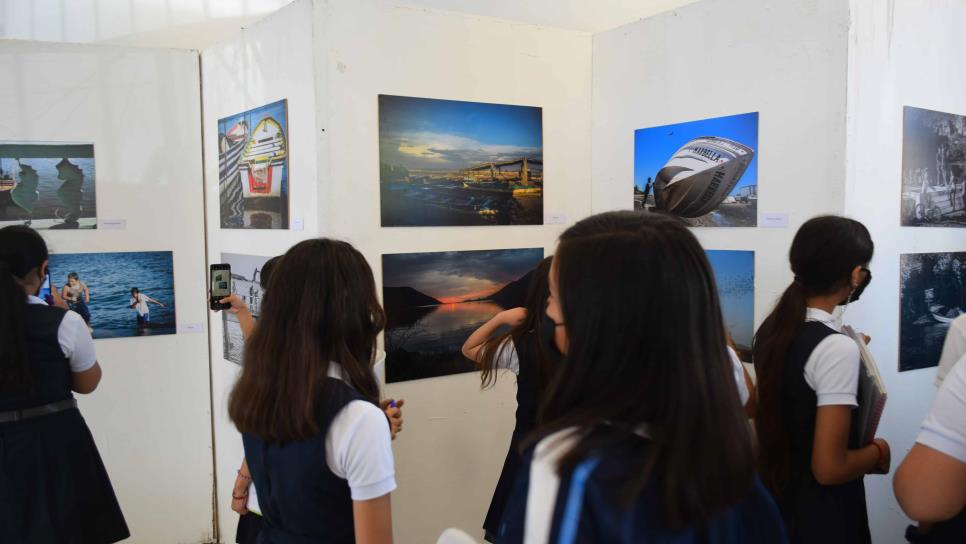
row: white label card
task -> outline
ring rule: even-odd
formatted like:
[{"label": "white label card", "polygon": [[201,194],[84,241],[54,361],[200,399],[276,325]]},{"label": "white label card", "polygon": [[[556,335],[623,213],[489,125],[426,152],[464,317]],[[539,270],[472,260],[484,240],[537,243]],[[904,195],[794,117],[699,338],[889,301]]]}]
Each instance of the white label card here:
[{"label": "white label card", "polygon": [[102,219],[99,226],[101,229],[110,230],[126,230],[126,219]]},{"label": "white label card", "polygon": [[199,323],[188,323],[180,325],[179,330],[180,333],[204,333],[204,328],[203,324]]},{"label": "white label card", "polygon": [[761,213],[759,226],[765,228],[787,228],[789,224],[789,217],[787,213]]},{"label": "white label card", "polygon": [[304,229],[304,217],[293,217],[291,225],[291,229],[294,230],[300,231]]},{"label": "white label card", "polygon": [[545,224],[566,224],[566,214],[561,212],[547,212],[545,215]]}]

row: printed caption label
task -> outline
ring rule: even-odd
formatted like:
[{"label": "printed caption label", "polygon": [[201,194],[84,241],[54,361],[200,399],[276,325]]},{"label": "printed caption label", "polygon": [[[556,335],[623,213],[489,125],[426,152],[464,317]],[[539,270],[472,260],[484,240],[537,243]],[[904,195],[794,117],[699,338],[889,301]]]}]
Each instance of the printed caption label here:
[{"label": "printed caption label", "polygon": [[100,221],[99,228],[107,230],[126,230],[126,219],[102,219]]},{"label": "printed caption label", "polygon": [[763,213],[760,217],[759,226],[766,228],[787,228],[789,224],[789,217],[787,213]]},{"label": "printed caption label", "polygon": [[566,214],[561,212],[548,212],[545,216],[545,224],[566,224]]},{"label": "printed caption label", "polygon": [[199,323],[188,323],[180,325],[179,332],[183,334],[190,333],[204,333],[204,328],[203,324]]},{"label": "printed caption label", "polygon": [[300,231],[304,229],[304,217],[294,217],[292,220],[291,229],[294,230]]}]

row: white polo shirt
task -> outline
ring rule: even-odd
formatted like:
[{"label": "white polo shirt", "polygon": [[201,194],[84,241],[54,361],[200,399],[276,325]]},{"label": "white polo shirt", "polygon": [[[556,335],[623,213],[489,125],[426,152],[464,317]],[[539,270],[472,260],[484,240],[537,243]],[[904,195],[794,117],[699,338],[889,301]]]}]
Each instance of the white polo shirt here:
[{"label": "white polo shirt", "polygon": [[924,421],[917,442],[927,446],[962,462],[966,464],[966,364],[961,363],[954,366],[941,385],[939,392],[927,417]]},{"label": "white polo shirt", "polygon": [[935,387],[940,387],[944,379],[958,362],[966,356],[966,313],[958,317],[951,323],[946,336],[939,363],[935,380]]},{"label": "white polo shirt", "polygon": [[[507,338],[500,347],[496,357],[496,368],[508,370],[517,375],[519,374],[519,358],[512,338]],[[750,396],[745,377],[743,366],[736,352],[729,345],[727,349],[742,406],[746,404]]]},{"label": "white polo shirt", "polygon": [[[858,406],[857,398],[860,364],[860,356],[859,347],[851,337],[843,334],[832,334],[822,340],[814,349],[807,360],[804,370],[804,376],[807,384],[815,391],[817,398],[817,406],[840,405]],[[840,333],[840,327],[832,315],[818,308],[807,308],[806,321],[819,322]]]},{"label": "white polo shirt", "polygon": [[[69,360],[71,372],[76,373],[83,372],[92,368],[97,361],[96,354],[91,334],[86,323],[80,315],[72,311],[67,311],[58,328],[58,342],[65,357]],[[43,300],[33,295],[28,295],[28,304],[47,305]]]}]

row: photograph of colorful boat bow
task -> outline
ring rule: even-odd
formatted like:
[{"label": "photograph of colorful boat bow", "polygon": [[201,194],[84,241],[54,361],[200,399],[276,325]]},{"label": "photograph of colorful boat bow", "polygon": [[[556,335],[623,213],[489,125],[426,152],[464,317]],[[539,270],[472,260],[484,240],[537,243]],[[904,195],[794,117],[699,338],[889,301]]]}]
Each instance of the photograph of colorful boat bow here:
[{"label": "photograph of colorful boat bow", "polygon": [[0,142],[0,227],[10,225],[25,225],[37,229],[94,229],[97,225],[94,144],[74,143]]},{"label": "photograph of colorful boat bow", "polygon": [[544,183],[542,125],[542,108],[535,107],[396,96],[379,95],[379,135],[381,218],[383,227],[402,226],[538,225],[543,223],[543,197]]},{"label": "photograph of colorful boat bow", "polygon": [[220,228],[288,229],[289,204],[288,185],[288,145],[287,100],[279,101],[218,120]]},{"label": "photograph of colorful boat bow", "polygon": [[692,226],[757,227],[757,188],[758,112],[743,114],[640,129],[634,133],[634,209],[662,211],[680,216]]}]

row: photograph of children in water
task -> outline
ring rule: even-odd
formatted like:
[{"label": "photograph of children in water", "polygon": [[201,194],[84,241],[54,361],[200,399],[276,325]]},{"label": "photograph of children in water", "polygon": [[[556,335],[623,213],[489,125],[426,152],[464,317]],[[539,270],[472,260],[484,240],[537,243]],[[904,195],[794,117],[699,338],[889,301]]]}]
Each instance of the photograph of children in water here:
[{"label": "photograph of children in water", "polygon": [[69,308],[79,314],[87,323],[95,339],[153,335],[176,334],[176,324],[172,252],[123,252],[119,253],[97,253],[51,254],[49,265],[51,287],[57,289],[68,304]]}]

